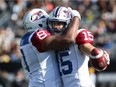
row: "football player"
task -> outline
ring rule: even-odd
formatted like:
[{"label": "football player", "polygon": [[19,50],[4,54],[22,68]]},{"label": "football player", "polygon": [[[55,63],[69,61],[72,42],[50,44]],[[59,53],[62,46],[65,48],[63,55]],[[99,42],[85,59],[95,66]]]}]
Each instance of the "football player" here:
[{"label": "football player", "polygon": [[[96,70],[101,71],[106,69],[109,63],[109,57],[108,53],[104,51],[99,48],[97,48],[94,46],[93,45],[94,37],[90,31],[86,29],[79,29],[76,36],[75,42],[73,43],[69,46],[63,48],[59,50],[56,50],[57,58],[58,56],[58,61],[59,65],[60,73],[61,76],[63,81],[64,87],[94,87],[94,86],[90,79],[88,68],[88,63],[89,59],[92,65]],[[50,31],[56,34],[56,33],[61,35],[62,34],[68,30],[64,25],[64,19],[59,16],[63,14],[61,12],[60,14],[61,7],[58,8],[56,8],[49,14],[48,21],[48,25],[50,29]],[[75,12],[73,12],[77,10],[72,10],[71,8],[67,8],[73,13],[71,14],[75,14]],[[66,26],[68,26],[67,24]],[[62,25],[62,29],[61,27]]]},{"label": "football player", "polygon": [[29,83],[29,87],[62,87],[62,81],[61,81],[58,69],[55,52],[51,49],[57,49],[65,47],[74,42],[74,39],[78,30],[79,21],[80,15],[77,11],[76,15],[73,17],[73,21],[71,18],[71,14],[72,14],[66,7],[62,7],[61,11],[60,12],[64,15],[60,16],[65,18],[64,23],[69,25],[69,27],[67,31],[64,35],[51,35],[51,33],[46,29],[47,27],[46,22],[46,18],[47,20],[48,15],[44,10],[40,9],[34,9],[26,13],[23,20],[24,24],[24,26],[27,31],[23,37],[22,38],[20,45],[20,49],[23,57],[22,60],[22,64],[24,68],[28,71]]}]

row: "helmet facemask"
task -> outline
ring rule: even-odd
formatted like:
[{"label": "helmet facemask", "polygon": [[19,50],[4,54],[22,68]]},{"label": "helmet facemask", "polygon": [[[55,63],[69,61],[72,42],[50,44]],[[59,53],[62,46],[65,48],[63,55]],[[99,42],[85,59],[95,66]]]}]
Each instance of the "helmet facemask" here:
[{"label": "helmet facemask", "polygon": [[53,20],[55,21],[51,20],[53,21],[48,21],[48,25],[50,29],[53,33],[62,34],[66,31],[70,22],[70,21],[65,22],[63,21],[59,21]]},{"label": "helmet facemask", "polygon": [[[49,15],[48,20],[48,26],[50,31],[54,33],[62,34],[67,30],[69,25],[71,21],[71,14],[67,8],[65,7],[61,7],[60,6],[56,7]],[[63,25],[62,29],[58,29],[58,27],[56,28],[53,27],[53,23],[56,22],[60,24],[61,22],[64,26]]]}]

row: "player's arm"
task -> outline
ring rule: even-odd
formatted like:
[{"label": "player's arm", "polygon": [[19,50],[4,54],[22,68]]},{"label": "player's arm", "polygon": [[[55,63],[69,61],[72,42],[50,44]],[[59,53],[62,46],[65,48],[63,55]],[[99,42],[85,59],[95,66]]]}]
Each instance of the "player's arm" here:
[{"label": "player's arm", "polygon": [[50,36],[43,41],[41,47],[42,50],[51,50],[51,49],[55,50],[66,47],[75,41],[76,36],[78,31],[79,24],[79,20],[81,20],[81,17],[78,11],[74,10],[73,10],[70,8],[68,8],[72,15],[72,21],[67,30],[65,33],[66,34],[60,35],[54,35]]},{"label": "player's arm", "polygon": [[105,51],[104,51],[99,48],[97,48],[91,44],[93,44],[93,39],[94,41],[92,33],[86,30],[82,30],[84,31],[80,32],[76,39],[76,41],[79,46],[80,51],[84,53],[90,57],[90,62],[95,69],[99,71],[101,70],[105,70],[109,64],[109,60],[110,62],[109,58],[109,54]]},{"label": "player's arm", "polygon": [[106,69],[109,64],[110,60],[109,58],[109,54],[105,51],[104,51],[99,48],[94,47],[94,46],[89,43],[85,43],[87,44],[81,44],[79,47],[82,52],[87,54],[90,58],[90,62],[93,67],[98,71],[101,71]]},{"label": "player's arm", "polygon": [[69,27],[70,28],[66,30],[68,31],[63,35],[52,35],[44,39],[42,43],[41,48],[43,50],[51,50],[54,49],[52,50],[56,49],[55,50],[66,47],[70,44],[74,42],[74,40],[76,37],[78,29],[79,23],[79,18],[78,17],[74,17],[72,22],[71,23]]},{"label": "player's arm", "polygon": [[74,42],[78,31],[79,24],[79,20],[81,19],[80,15],[78,11],[72,10],[70,8],[70,11],[72,15],[72,20],[66,32],[64,33],[66,34],[60,35],[51,35],[50,32],[44,29],[45,30],[41,29],[41,30],[39,29],[36,31],[32,37],[31,41],[34,46],[40,51],[41,49],[42,53],[44,51],[51,50],[55,50],[66,47],[70,44]]},{"label": "player's arm", "polygon": [[91,53],[92,49],[96,48],[95,47],[89,43],[84,43],[86,44],[81,44],[79,45],[80,51],[86,54],[87,55],[89,55]]},{"label": "player's arm", "polygon": [[79,22],[79,18],[78,17],[74,17],[72,22],[71,23],[69,27],[70,28],[66,30],[68,31],[63,35],[51,35],[49,31],[46,29],[42,29],[44,28],[36,30],[33,34],[30,41],[31,41],[32,45],[36,47],[39,52],[43,52],[49,50],[58,50],[58,49],[66,47],[70,44],[74,42],[74,38],[76,38],[73,36],[76,36],[78,30]]}]

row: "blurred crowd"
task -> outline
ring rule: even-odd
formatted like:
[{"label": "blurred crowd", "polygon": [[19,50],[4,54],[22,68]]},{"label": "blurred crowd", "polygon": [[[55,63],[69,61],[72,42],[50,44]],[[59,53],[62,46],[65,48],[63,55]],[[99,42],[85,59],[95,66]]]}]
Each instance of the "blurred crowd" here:
[{"label": "blurred crowd", "polygon": [[106,50],[108,52],[109,52],[111,60],[111,69],[109,66],[110,71],[116,71],[115,68],[116,67],[112,65],[116,63],[115,55],[116,56],[116,10],[116,1],[114,0],[9,0],[0,0],[0,87],[27,87],[27,78],[29,78],[25,76],[23,70],[22,72],[21,62],[20,60],[22,56],[21,56],[19,48],[20,40],[21,38],[25,32],[22,20],[25,13],[29,10],[33,8],[39,8],[44,9],[49,15],[49,12],[57,6],[63,6],[61,5],[68,7],[70,6],[71,8],[79,11],[82,17],[81,23],[80,24],[80,28],[83,28],[88,29],[93,33],[95,40],[94,44],[96,46]]}]

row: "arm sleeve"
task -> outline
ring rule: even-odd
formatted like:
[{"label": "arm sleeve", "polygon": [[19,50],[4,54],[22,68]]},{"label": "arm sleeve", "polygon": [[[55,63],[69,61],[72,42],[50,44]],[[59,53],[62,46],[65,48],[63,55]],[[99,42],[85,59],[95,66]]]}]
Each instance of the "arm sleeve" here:
[{"label": "arm sleeve", "polygon": [[41,49],[41,45],[44,39],[48,37],[49,36],[51,36],[50,32],[46,29],[38,29],[37,31],[33,33],[31,40],[32,45],[36,47],[36,48],[39,52],[43,52]]},{"label": "arm sleeve", "polygon": [[77,45],[88,43],[93,44],[94,38],[94,37],[91,32],[86,29],[82,29],[78,31],[78,34],[76,38],[76,44],[79,44]]}]

